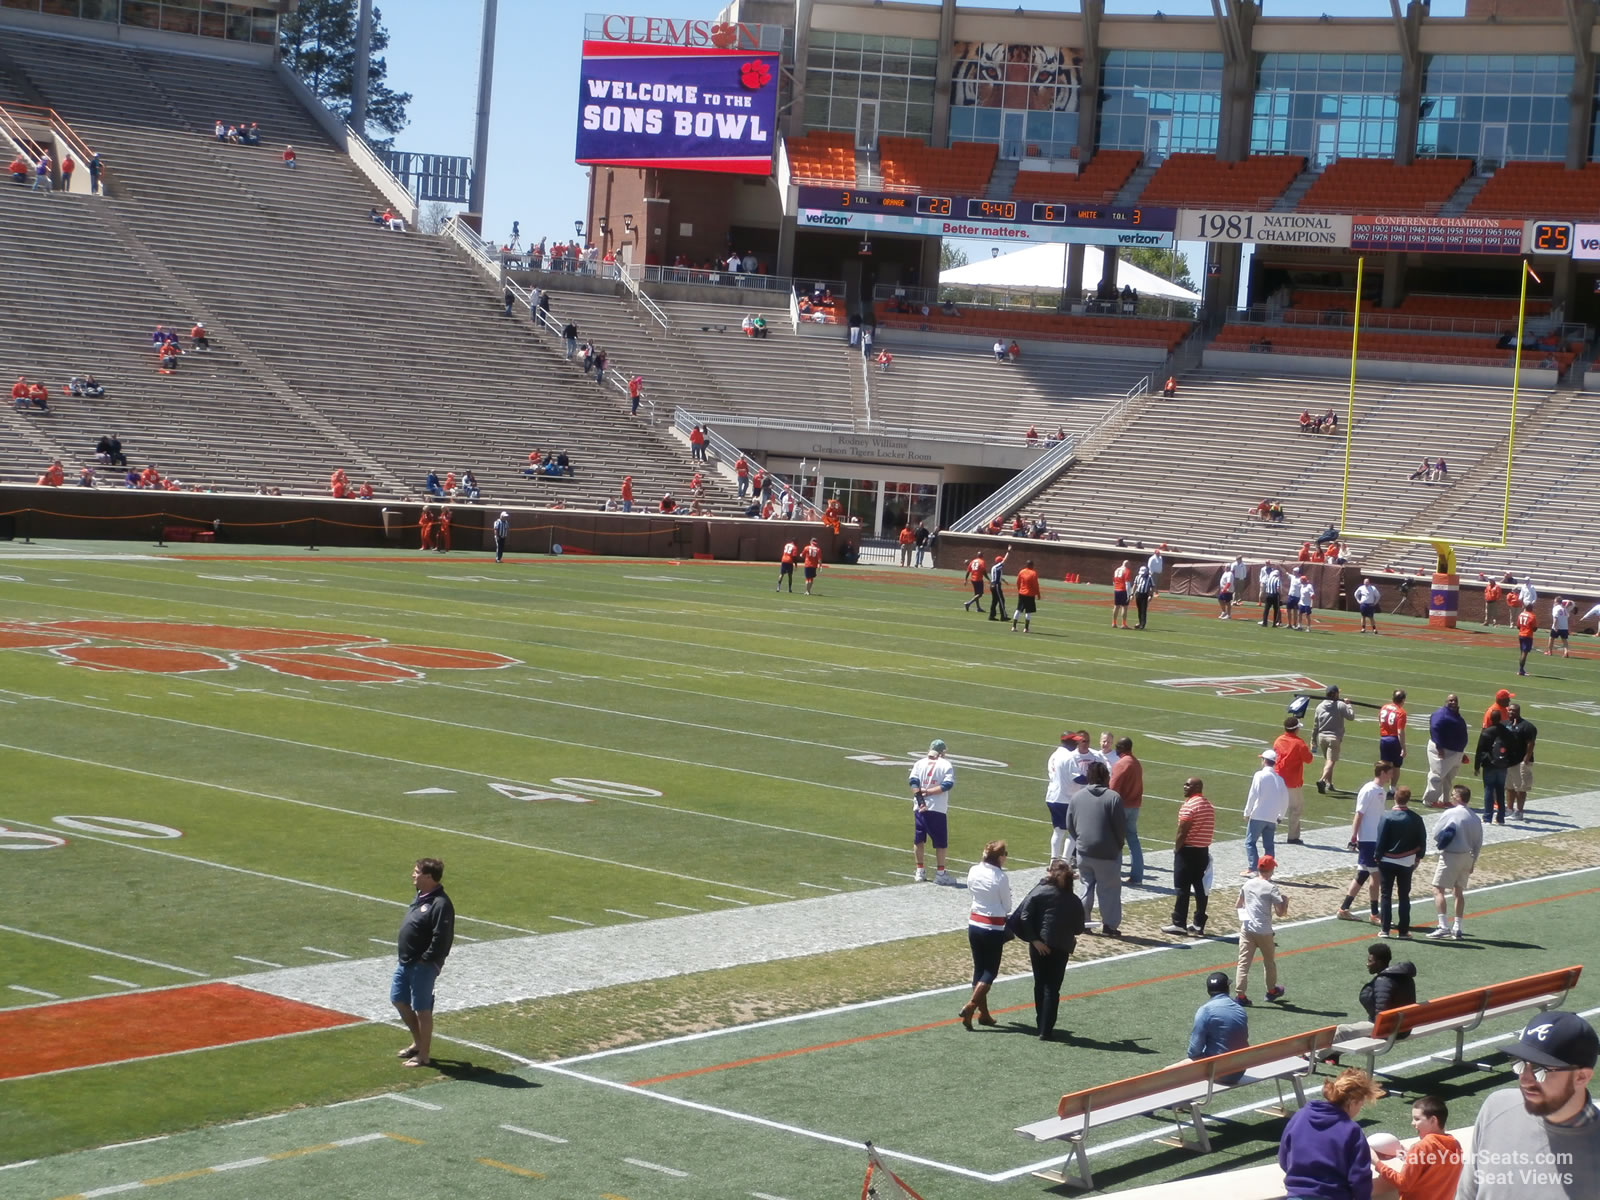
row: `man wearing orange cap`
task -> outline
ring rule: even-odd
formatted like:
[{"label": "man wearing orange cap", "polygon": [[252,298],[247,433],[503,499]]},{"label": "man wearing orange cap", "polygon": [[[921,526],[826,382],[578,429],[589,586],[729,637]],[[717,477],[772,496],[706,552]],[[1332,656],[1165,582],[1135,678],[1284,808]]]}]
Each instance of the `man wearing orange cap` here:
[{"label": "man wearing orange cap", "polygon": [[1273,918],[1286,916],[1289,908],[1288,899],[1272,880],[1276,865],[1275,857],[1268,853],[1258,858],[1255,876],[1241,885],[1237,903],[1241,916],[1237,965],[1235,978],[1236,1000],[1242,1005],[1249,1005],[1247,990],[1249,974],[1255,955],[1260,952],[1266,976],[1266,1000],[1279,1000],[1286,992],[1277,982]]},{"label": "man wearing orange cap", "polygon": [[1491,714],[1499,711],[1501,724],[1510,721],[1509,704],[1516,694],[1504,689],[1499,689],[1495,694],[1495,701],[1485,710],[1481,728],[1487,728],[1492,719]]}]

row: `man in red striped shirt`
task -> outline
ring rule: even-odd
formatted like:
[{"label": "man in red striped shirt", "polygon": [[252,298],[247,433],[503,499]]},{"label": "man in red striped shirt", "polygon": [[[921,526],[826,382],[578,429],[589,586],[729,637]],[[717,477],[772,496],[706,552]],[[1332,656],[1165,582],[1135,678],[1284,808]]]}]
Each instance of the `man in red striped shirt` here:
[{"label": "man in red striped shirt", "polygon": [[[1179,811],[1175,847],[1174,876],[1175,898],[1171,921],[1162,931],[1171,934],[1203,935],[1207,916],[1207,897],[1204,880],[1210,861],[1210,847],[1215,835],[1215,809],[1203,793],[1203,780],[1191,776],[1183,786],[1184,801]],[[1194,922],[1188,923],[1190,892],[1195,900]]]}]

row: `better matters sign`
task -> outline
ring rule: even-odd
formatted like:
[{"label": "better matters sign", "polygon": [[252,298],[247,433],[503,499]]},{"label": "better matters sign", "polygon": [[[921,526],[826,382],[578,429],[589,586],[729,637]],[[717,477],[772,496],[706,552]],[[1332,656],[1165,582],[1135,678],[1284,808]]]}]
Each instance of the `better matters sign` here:
[{"label": "better matters sign", "polygon": [[760,175],[771,173],[778,90],[779,54],[747,50],[585,40],[581,67],[576,159],[577,163],[632,167],[655,167]]}]

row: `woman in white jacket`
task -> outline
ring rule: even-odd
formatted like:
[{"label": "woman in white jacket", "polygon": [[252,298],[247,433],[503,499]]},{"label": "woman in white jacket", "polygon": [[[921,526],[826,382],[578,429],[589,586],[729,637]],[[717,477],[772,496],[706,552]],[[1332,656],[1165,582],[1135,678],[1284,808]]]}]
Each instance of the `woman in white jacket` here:
[{"label": "woman in white jacket", "polygon": [[992,1026],[998,1024],[988,1009],[987,995],[999,972],[1004,944],[1010,939],[1005,927],[1011,908],[1011,893],[1009,879],[1002,867],[1008,853],[1005,841],[993,841],[986,845],[981,861],[969,870],[967,882],[971,903],[968,930],[973,963],[973,988],[970,1000],[960,1011],[959,1015],[966,1030],[972,1030],[972,1019],[975,1013],[980,1024]]}]

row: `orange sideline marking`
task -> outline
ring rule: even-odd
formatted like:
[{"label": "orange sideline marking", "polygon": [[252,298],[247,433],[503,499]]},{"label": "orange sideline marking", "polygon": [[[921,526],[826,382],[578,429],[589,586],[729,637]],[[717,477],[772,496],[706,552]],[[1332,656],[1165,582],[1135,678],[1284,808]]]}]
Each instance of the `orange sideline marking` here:
[{"label": "orange sideline marking", "polygon": [[361,1023],[359,1018],[224,983],[93,998],[0,1012],[0,1042],[10,1048],[0,1060],[0,1080],[77,1067],[96,1066],[182,1051]]},{"label": "orange sideline marking", "polygon": [[[936,1021],[716,1064],[634,1081],[628,1086],[641,1087],[714,1073],[766,1062],[959,1024],[960,1018],[949,1018]],[[1224,964],[1204,966],[1164,975],[1129,981],[1060,997],[1062,1003],[1205,974],[1238,965],[1234,959]],[[1475,912],[1477,918],[1533,906],[1600,893],[1600,886],[1548,897],[1514,903]],[[1371,935],[1362,935],[1281,952],[1277,957],[1282,958],[1346,946],[1370,940]],[[1031,1009],[1032,1002],[991,1010],[995,1013],[1005,1014]]]}]

